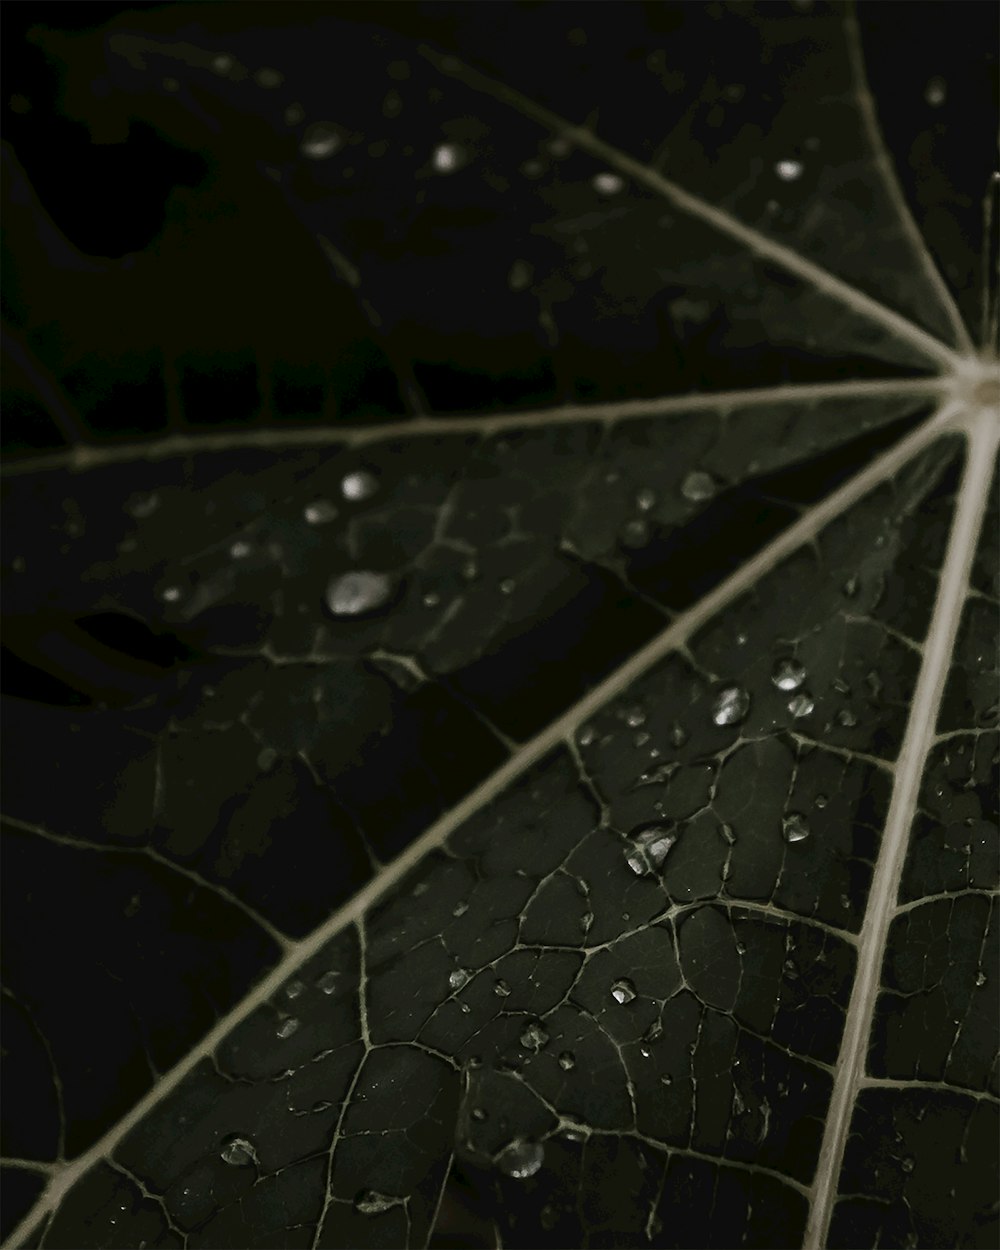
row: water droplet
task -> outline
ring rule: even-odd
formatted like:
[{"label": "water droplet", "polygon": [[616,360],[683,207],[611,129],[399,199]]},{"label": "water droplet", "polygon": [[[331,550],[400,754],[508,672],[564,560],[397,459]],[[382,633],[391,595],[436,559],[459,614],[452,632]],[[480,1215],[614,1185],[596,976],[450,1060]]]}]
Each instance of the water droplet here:
[{"label": "water droplet", "polygon": [[138,519],[143,519],[153,514],[160,506],[160,496],[154,492],[148,495],[139,496],[131,500],[126,506],[126,510],[129,514]]},{"label": "water droplet", "polygon": [[929,81],[926,87],[924,96],[926,103],[932,107],[939,107],[945,102],[947,94],[947,87],[946,82],[941,76],[934,76]]},{"label": "water droplet", "polygon": [[596,735],[595,728],[591,725],[586,725],[578,730],[576,739],[579,746],[586,747],[590,745],[594,742]]},{"label": "water droplet", "polygon": [[505,578],[500,581],[499,586],[501,593],[508,595],[512,593],[516,584],[513,578]]},{"label": "water droplet", "polygon": [[857,576],[852,576],[842,585],[842,592],[846,598],[852,598],[856,596],[859,588],[859,580]]},{"label": "water droplet", "polygon": [[639,490],[636,495],[635,500],[636,507],[643,512],[647,512],[653,509],[657,502],[657,497],[655,492],[650,488],[646,487]]},{"label": "water droplet", "polygon": [[793,696],[788,702],[787,707],[790,714],[796,719],[800,719],[812,713],[814,709],[815,705],[813,698],[808,692],[803,691]]},{"label": "water droplet", "polygon": [[980,970],[977,973],[975,980],[976,986],[981,988],[983,986],[987,983],[987,978],[985,973]]},{"label": "water droplet", "polygon": [[294,1034],[299,1029],[300,1021],[295,1017],[289,1016],[281,1021],[276,1030],[277,1038],[286,1039]]},{"label": "water droplet", "polygon": [[296,979],[289,982],[284,989],[285,995],[290,999],[294,999],[300,996],[305,987],[302,981]]},{"label": "water droplet", "polygon": [[341,493],[345,499],[356,502],[366,500],[375,494],[378,488],[378,480],[372,472],[366,469],[358,469],[345,474],[341,481]]},{"label": "water droplet", "polygon": [[388,574],[367,570],[354,570],[331,578],[326,590],[326,604],[331,614],[336,617],[357,617],[376,612],[388,603],[392,594],[392,582]]},{"label": "water droplet", "polygon": [[531,283],[533,276],[533,267],[526,261],[519,259],[514,261],[508,274],[508,284],[511,290],[518,291],[526,289]]},{"label": "water droplet", "polygon": [[465,150],[457,144],[451,143],[443,143],[436,147],[432,155],[432,165],[436,173],[452,173],[459,169],[466,163],[468,158]]},{"label": "water droplet", "polygon": [[215,72],[224,75],[228,74],[233,68],[235,64],[234,58],[228,54],[219,54],[214,57],[212,61],[212,67]]},{"label": "water droplet", "polygon": [[338,509],[327,499],[318,499],[307,505],[304,509],[304,518],[309,525],[319,525],[329,523],[338,516]]},{"label": "water droplet", "polygon": [[660,1075],[660,1083],[668,1088],[672,1083],[673,1079],[671,1075],[667,1074]]},{"label": "water droplet", "polygon": [[857,718],[853,712],[848,709],[842,709],[837,714],[837,721],[841,726],[850,728],[856,726],[857,722]]},{"label": "water droplet", "polygon": [[647,1043],[640,1043],[639,1050],[640,1056],[644,1058],[649,1058],[652,1054],[652,1049]]},{"label": "water droplet", "polygon": [[326,995],[332,994],[335,990],[339,974],[331,970],[322,974],[316,982],[317,987]]},{"label": "water droplet", "polygon": [[736,841],[736,835],[731,825],[727,823],[722,823],[719,828],[720,834],[729,845],[735,845]]},{"label": "water droplet", "polygon": [[438,606],[440,602],[440,595],[436,592],[427,592],[422,597],[421,601],[424,607],[431,608]]},{"label": "water droplet", "polygon": [[693,470],[686,475],[681,484],[681,496],[690,502],[702,502],[712,498],[717,493],[718,485],[714,478],[707,472],[699,470]]},{"label": "water droplet", "polygon": [[284,80],[284,78],[280,71],[270,67],[261,67],[256,73],[254,77],[257,84],[264,89],[272,89],[281,85]]},{"label": "water droplet", "polygon": [[452,913],[453,917],[458,918],[465,914],[469,908],[469,904],[465,901],[461,901],[453,908]]},{"label": "water droplet", "polygon": [[625,709],[623,714],[626,724],[631,728],[638,728],[644,724],[646,719],[646,714],[644,709],[639,704]]},{"label": "water droplet", "polygon": [[719,726],[726,726],[740,723],[746,716],[750,706],[750,698],[748,692],[741,687],[732,684],[720,690],[714,700],[712,708],[712,721]]},{"label": "water droplet", "polygon": [[305,131],[300,146],[301,154],[312,160],[320,160],[327,159],[338,151],[344,142],[337,128],[330,123],[321,121],[310,124]]},{"label": "water droplet", "polygon": [[221,1157],[224,1162],[232,1166],[247,1166],[258,1162],[254,1144],[248,1139],[239,1135],[231,1135],[222,1141]]},{"label": "water droplet", "polygon": [[520,1037],[520,1043],[524,1048],[537,1051],[543,1049],[549,1042],[549,1034],[539,1022],[531,1022],[523,1031]]},{"label": "water droplet", "polygon": [[576,1060],[574,1054],[569,1051],[564,1051],[559,1054],[558,1061],[559,1067],[565,1071],[572,1071],[576,1065]]},{"label": "water droplet", "polygon": [[626,864],[637,876],[654,875],[662,866],[669,852],[677,840],[676,826],[656,823],[641,826],[632,831],[629,836],[631,844],[626,851]]},{"label": "water droplet", "polygon": [[635,518],[628,521],[623,527],[620,540],[623,546],[630,549],[638,549],[646,546],[650,540],[650,527],[644,518]]},{"label": "water droplet", "polygon": [[465,968],[456,968],[449,974],[448,983],[452,990],[459,990],[468,983],[471,974]]},{"label": "water droplet", "polygon": [[780,180],[787,182],[797,181],[801,176],[804,168],[802,162],[792,159],[785,159],[777,162],[775,166],[775,172]]},{"label": "water droplet", "polygon": [[249,556],[252,550],[251,544],[245,541],[241,540],[233,543],[230,548],[230,554],[233,559],[243,559]]},{"label": "water droplet", "polygon": [[509,1143],[500,1153],[497,1159],[497,1165],[508,1176],[518,1179],[525,1179],[538,1172],[544,1157],[544,1148],[540,1143],[518,1138]]},{"label": "water droplet", "polygon": [[600,194],[610,196],[618,193],[624,188],[624,180],[619,174],[608,171],[604,171],[596,175],[592,180],[592,185]]},{"label": "water droplet", "polygon": [[839,677],[832,680],[831,685],[836,692],[846,696],[851,694],[851,688],[849,684]]},{"label": "water droplet", "polygon": [[270,747],[265,747],[258,753],[257,760],[257,765],[260,771],[265,772],[269,771],[273,766],[277,759],[277,751]]},{"label": "water droplet", "polygon": [[679,723],[675,722],[670,731],[669,737],[672,745],[678,748],[684,745],[687,741],[687,735],[685,731]]},{"label": "water droplet", "polygon": [[817,808],[823,810],[828,804],[828,797],[824,794],[820,793],[815,796],[814,803]]},{"label": "water droplet", "polygon": [[179,587],[172,585],[163,589],[160,596],[163,601],[172,603],[180,600],[181,596],[181,591]]},{"label": "water droplet", "polygon": [[354,1206],[357,1212],[367,1215],[380,1214],[396,1204],[396,1199],[373,1190],[368,1189],[360,1191],[355,1199]]},{"label": "water droplet", "polygon": [[915,1165],[913,1158],[909,1157],[903,1159],[901,1165],[903,1172],[909,1174],[913,1172]]},{"label": "water droplet", "polygon": [[593,913],[588,911],[581,916],[579,924],[582,933],[586,936],[593,924],[594,918]]},{"label": "water droplet", "polygon": [[628,978],[621,978],[613,983],[611,987],[611,994],[617,1003],[622,1004],[626,1004],[632,1002],[636,997],[636,991],[633,983]]},{"label": "water droplet", "polygon": [[487,1111],[481,1107],[476,1107],[471,1111],[471,1116],[474,1121],[481,1123],[486,1121],[488,1117]]},{"label": "water droplet", "polygon": [[806,675],[806,671],[803,665],[793,658],[789,657],[784,657],[777,660],[772,671],[772,683],[781,691],[795,691],[802,685]]},{"label": "water droplet", "polygon": [[494,992],[497,996],[506,997],[510,995],[511,989],[508,983],[503,979],[498,979],[495,983],[494,988]]},{"label": "water droplet", "polygon": [[801,813],[793,812],[785,816],[782,821],[782,833],[786,842],[793,843],[802,841],[809,837],[810,831],[807,819]]}]

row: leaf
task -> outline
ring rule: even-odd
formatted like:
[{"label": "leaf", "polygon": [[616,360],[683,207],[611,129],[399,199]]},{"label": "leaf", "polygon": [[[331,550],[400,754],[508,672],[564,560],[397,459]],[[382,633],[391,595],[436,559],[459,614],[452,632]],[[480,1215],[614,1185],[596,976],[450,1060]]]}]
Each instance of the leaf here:
[{"label": "leaf", "polygon": [[788,5],[168,5],[17,11],[10,28],[5,304],[5,1195],[9,1246],[994,1246],[997,1242],[997,480],[995,8]]}]

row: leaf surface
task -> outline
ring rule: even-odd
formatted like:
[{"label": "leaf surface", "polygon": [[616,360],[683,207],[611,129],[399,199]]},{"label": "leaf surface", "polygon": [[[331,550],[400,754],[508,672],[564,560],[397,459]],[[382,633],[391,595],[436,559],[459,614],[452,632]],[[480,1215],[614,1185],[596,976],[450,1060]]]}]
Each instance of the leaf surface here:
[{"label": "leaf surface", "polygon": [[985,5],[920,6],[899,30],[898,8],[800,5],[167,5],[19,23],[24,62],[11,89],[6,165],[4,569],[5,1229],[10,1246],[989,1246],[997,1244],[997,368],[995,243],[996,13]]}]

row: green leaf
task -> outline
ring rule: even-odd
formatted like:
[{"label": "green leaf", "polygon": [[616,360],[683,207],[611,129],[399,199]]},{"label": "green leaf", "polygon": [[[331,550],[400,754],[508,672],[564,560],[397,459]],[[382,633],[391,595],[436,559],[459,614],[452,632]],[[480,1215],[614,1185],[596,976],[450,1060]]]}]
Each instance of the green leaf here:
[{"label": "green leaf", "polygon": [[802,4],[180,5],[18,8],[6,37],[19,51],[7,88],[4,321],[5,1235],[10,1246],[988,1247],[997,1244],[997,523],[996,24],[992,6]]}]

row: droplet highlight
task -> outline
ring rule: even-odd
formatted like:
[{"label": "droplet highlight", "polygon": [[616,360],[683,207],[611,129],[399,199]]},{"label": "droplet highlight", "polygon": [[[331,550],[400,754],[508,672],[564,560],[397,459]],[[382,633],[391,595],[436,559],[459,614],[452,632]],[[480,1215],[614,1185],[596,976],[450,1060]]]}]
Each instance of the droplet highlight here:
[{"label": "droplet highlight", "polygon": [[531,1022],[522,1032],[520,1038],[520,1044],[526,1049],[538,1051],[544,1048],[550,1040],[547,1030],[538,1022]]},{"label": "droplet highlight", "polygon": [[631,844],[626,850],[626,865],[638,876],[655,875],[662,866],[677,840],[676,827],[668,824],[654,823],[638,827],[629,835]]},{"label": "droplet highlight", "polygon": [[396,1204],[396,1199],[374,1190],[368,1189],[360,1192],[356,1197],[354,1204],[355,1210],[361,1214],[374,1215],[385,1211]]},{"label": "droplet highlight", "polygon": [[731,685],[725,687],[719,691],[714,700],[712,707],[712,720],[718,726],[727,726],[741,723],[745,718],[749,710],[750,704],[750,697],[747,691],[739,686]]},{"label": "droplet highlight", "polygon": [[773,684],[781,691],[793,691],[798,689],[805,679],[806,671],[803,665],[792,657],[784,657],[777,660],[774,666],[771,679]]},{"label": "droplet highlight", "polygon": [[239,1135],[232,1135],[223,1140],[220,1153],[223,1161],[230,1166],[250,1166],[258,1162],[255,1146],[251,1140]]},{"label": "droplet highlight", "polygon": [[541,1143],[519,1138],[509,1143],[500,1153],[497,1159],[497,1166],[507,1175],[516,1179],[525,1179],[532,1176],[538,1172],[544,1159],[544,1148]]},{"label": "droplet highlight", "polygon": [[787,707],[790,714],[796,719],[800,719],[810,714],[814,710],[815,704],[811,695],[807,692],[803,691],[793,696],[788,702]]},{"label": "droplet highlight", "polygon": [[681,484],[681,496],[689,502],[702,502],[711,498],[717,493],[718,485],[714,478],[707,472],[700,470],[693,470],[686,475]]},{"label": "droplet highlight", "polygon": [[785,842],[794,843],[802,841],[809,837],[810,833],[809,823],[804,815],[793,811],[784,817],[782,823],[782,831]]},{"label": "droplet highlight", "polygon": [[622,978],[613,983],[611,987],[611,996],[618,1003],[623,1005],[632,1002],[637,996],[634,985],[630,979]]},{"label": "droplet highlight", "polygon": [[343,144],[343,140],[337,128],[326,122],[314,122],[305,130],[300,146],[302,155],[312,160],[324,160],[335,154]]},{"label": "droplet highlight", "polygon": [[388,574],[367,570],[355,570],[333,577],[328,584],[325,597],[327,608],[334,617],[343,618],[358,617],[377,612],[388,603],[392,595],[392,582]]}]

